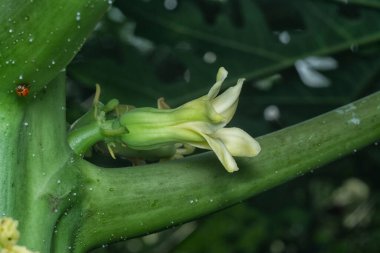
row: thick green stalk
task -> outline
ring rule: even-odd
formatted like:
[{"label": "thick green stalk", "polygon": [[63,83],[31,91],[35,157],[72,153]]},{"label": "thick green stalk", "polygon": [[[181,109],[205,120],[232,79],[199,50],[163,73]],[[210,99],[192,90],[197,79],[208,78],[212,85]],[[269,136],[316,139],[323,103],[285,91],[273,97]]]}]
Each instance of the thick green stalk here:
[{"label": "thick green stalk", "polygon": [[29,98],[24,110],[23,122],[22,122],[17,145],[18,148],[16,153],[18,165],[12,169],[18,170],[19,175],[14,177],[14,181],[17,189],[15,199],[16,203],[14,212],[16,217],[20,220],[21,243],[26,245],[41,252],[50,252],[50,243],[53,233],[55,224],[66,204],[64,201],[65,196],[70,192],[72,184],[66,180],[68,172],[62,178],[62,171],[70,159],[71,152],[66,143],[65,100],[65,75],[63,72],[59,77],[53,80],[43,94],[35,98]]},{"label": "thick green stalk", "polygon": [[380,91],[353,103],[307,121],[257,139],[262,145],[262,153],[254,158],[246,158],[238,159],[240,171],[233,174],[226,173],[214,155],[210,152],[180,160],[132,168],[103,169],[84,162],[81,166],[83,180],[87,183],[82,198],[82,219],[79,232],[76,236],[75,252],[82,252],[96,245],[108,243],[156,231],[197,218],[229,206],[314,169],[372,143],[380,138]]},{"label": "thick green stalk", "polygon": [[[112,1],[108,0],[90,0],[86,1],[66,0],[0,0],[0,22],[2,28],[0,32],[0,193],[0,214],[10,216],[19,220],[21,235],[20,243],[43,253],[50,251],[57,221],[75,201],[75,197],[70,196],[76,183],[75,169],[67,169],[70,167],[74,168],[76,158],[71,156],[71,152],[66,142],[65,101],[65,87],[63,74],[57,79],[53,80],[66,66],[78,51],[88,35]],[[14,92],[18,84],[28,84],[31,91],[28,97],[18,97]]]},{"label": "thick green stalk", "polygon": [[55,226],[58,219],[71,204],[68,197],[75,186],[75,170],[67,170],[75,160],[71,156],[71,152],[66,141],[65,102],[65,77],[63,73],[52,81],[46,90],[35,97],[19,97],[15,94],[0,95],[2,99],[0,101],[8,101],[6,105],[0,107],[0,112],[2,116],[2,122],[0,126],[5,132],[0,141],[0,159],[1,163],[0,170],[1,179],[0,186],[0,213],[18,220],[21,237],[20,244],[41,252],[50,252],[52,239],[54,235]]}]

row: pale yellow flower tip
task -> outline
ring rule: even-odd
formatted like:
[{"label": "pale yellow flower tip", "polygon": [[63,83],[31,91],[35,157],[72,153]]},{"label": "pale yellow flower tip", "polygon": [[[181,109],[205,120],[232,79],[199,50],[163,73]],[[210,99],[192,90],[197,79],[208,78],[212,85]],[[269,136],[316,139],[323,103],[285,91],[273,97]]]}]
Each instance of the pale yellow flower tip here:
[{"label": "pale yellow flower tip", "polygon": [[222,115],[225,120],[226,125],[229,121],[230,121],[235,113],[243,83],[245,79],[239,79],[236,85],[232,87],[229,88],[221,94],[210,101],[214,109],[217,113]]},{"label": "pale yellow flower tip", "polygon": [[223,82],[226,78],[228,74],[228,72],[224,67],[220,67],[217,74],[216,80],[219,82],[219,81]]},{"label": "pale yellow flower tip", "polygon": [[210,147],[214,152],[226,170],[231,173],[240,170],[234,158],[232,157],[253,157],[259,154],[261,150],[259,143],[246,132],[239,128],[221,128],[212,134],[208,135],[203,134],[203,135]]},{"label": "pale yellow flower tip", "polygon": [[233,127],[234,128],[222,128],[217,130],[213,136],[221,140],[224,144],[229,152],[232,156],[241,157],[253,157],[259,154],[261,150],[261,147],[259,143],[247,133],[241,129]]},{"label": "pale yellow flower tip", "polygon": [[12,219],[13,218],[3,217],[5,218],[0,218],[0,244],[3,248],[7,248],[11,247],[16,244],[19,239],[20,235],[18,230],[17,229],[18,223],[17,221]]}]

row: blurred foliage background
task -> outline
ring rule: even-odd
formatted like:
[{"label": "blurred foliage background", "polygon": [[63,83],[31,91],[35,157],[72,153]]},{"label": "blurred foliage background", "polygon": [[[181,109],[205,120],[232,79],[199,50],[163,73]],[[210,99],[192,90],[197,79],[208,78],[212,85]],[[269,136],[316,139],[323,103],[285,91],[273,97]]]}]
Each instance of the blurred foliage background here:
[{"label": "blurred foliage background", "polygon": [[[214,82],[217,69],[222,65],[230,72],[225,87],[235,83],[238,77],[247,77],[235,119],[230,125],[241,127],[254,136],[266,134],[318,115],[379,90],[380,80],[380,1],[376,0],[192,0],[136,0],[126,1],[118,0],[98,25],[84,47],[67,69],[69,79],[67,109],[68,119],[71,123],[89,108],[94,90],[94,83],[100,83],[102,87],[102,101],[117,97],[123,103],[139,106],[155,106],[156,99],[163,96],[172,107],[205,94]],[[106,245],[92,253],[121,252],[202,252],[215,253],[250,252],[292,253],[305,252],[379,252],[380,248],[380,170],[380,145],[375,144],[311,173],[264,193],[236,206],[190,223],[158,233],[112,245]],[[94,162],[109,167],[126,165],[126,161],[114,161],[97,153],[88,159]]]}]

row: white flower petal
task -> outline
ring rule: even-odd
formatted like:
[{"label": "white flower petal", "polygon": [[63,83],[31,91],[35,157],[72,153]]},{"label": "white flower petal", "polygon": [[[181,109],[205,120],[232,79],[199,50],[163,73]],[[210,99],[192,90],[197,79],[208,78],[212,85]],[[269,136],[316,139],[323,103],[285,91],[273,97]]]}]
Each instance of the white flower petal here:
[{"label": "white flower petal", "polygon": [[258,155],[261,150],[260,144],[246,132],[239,128],[222,128],[217,130],[213,137],[220,139],[224,144],[232,156],[247,157],[252,157]]},{"label": "white flower petal", "polygon": [[207,141],[211,148],[217,156],[219,160],[227,171],[231,173],[239,170],[238,166],[237,166],[236,162],[225,146],[221,140],[212,138],[212,137],[205,135],[203,135],[206,140]]},{"label": "white flower petal", "polygon": [[208,93],[208,95],[207,95],[210,100],[215,98],[218,94],[220,90],[221,86],[223,82],[226,78],[228,74],[224,67],[220,67],[222,68],[219,68],[216,78],[216,82],[212,87]]},{"label": "white flower petal", "polygon": [[243,83],[245,79],[239,79],[236,85],[228,89],[223,93],[215,98],[212,102],[213,107],[217,113],[221,114],[224,118],[226,122],[226,124],[231,120],[236,110],[239,98]]}]

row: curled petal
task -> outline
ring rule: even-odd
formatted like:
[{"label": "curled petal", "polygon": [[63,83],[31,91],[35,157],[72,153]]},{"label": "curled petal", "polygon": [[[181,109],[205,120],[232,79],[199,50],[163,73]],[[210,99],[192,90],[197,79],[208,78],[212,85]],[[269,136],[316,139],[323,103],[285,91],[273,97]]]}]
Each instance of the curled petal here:
[{"label": "curled petal", "polygon": [[224,144],[221,140],[210,137],[206,135],[204,135],[204,137],[211,148],[217,156],[219,160],[227,171],[231,173],[239,170],[238,166],[237,166],[236,162]]},{"label": "curled petal", "polygon": [[212,102],[213,107],[216,112],[224,117],[226,124],[231,120],[236,110],[240,94],[244,80],[245,79],[239,79],[236,85],[228,89],[223,93],[215,98]]},{"label": "curled petal", "polygon": [[246,132],[239,128],[222,128],[214,132],[213,137],[221,140],[224,144],[232,156],[248,157],[252,157],[258,155],[261,150],[259,143]]},{"label": "curled petal", "polygon": [[221,86],[223,82],[226,78],[228,74],[228,73],[224,67],[220,67],[222,68],[219,68],[216,79],[216,82],[209,91],[207,96],[210,100],[215,98],[218,94],[220,90]]}]

